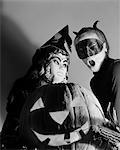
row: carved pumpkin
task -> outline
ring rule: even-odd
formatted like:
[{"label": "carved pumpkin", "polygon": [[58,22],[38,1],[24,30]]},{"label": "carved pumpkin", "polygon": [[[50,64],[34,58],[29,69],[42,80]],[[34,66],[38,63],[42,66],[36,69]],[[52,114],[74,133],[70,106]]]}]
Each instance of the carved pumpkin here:
[{"label": "carved pumpkin", "polygon": [[[71,147],[71,148],[68,149],[72,149],[72,145],[77,143],[79,147],[83,146],[86,147],[84,142],[82,143],[80,142],[82,138],[80,134],[82,130],[85,134],[89,131],[90,126],[99,122],[100,121],[98,120],[103,121],[102,109],[97,100],[92,93],[84,88],[83,88],[78,85],[73,83],[69,83],[65,84],[61,83],[59,84],[45,85],[36,90],[30,97],[26,102],[23,108],[21,115],[21,125],[20,132],[23,139],[27,142],[30,147],[36,147],[40,148],[45,140],[48,139],[47,145],[52,147],[65,145]],[[91,144],[89,149],[91,150]]]}]

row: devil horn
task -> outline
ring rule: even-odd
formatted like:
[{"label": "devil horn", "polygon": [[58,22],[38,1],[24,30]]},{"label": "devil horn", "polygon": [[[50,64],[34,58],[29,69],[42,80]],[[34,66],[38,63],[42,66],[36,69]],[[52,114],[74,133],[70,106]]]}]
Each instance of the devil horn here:
[{"label": "devil horn", "polygon": [[77,35],[78,35],[78,33],[73,31],[74,34]]},{"label": "devil horn", "polygon": [[98,20],[94,22],[93,27],[93,28],[97,28],[97,23],[101,21]]}]

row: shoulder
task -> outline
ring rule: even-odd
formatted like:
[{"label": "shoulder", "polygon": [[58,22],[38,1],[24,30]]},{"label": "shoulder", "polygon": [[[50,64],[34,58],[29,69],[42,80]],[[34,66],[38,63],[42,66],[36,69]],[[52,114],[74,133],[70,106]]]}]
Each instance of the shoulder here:
[{"label": "shoulder", "polygon": [[120,59],[116,59],[115,61],[114,59],[113,67],[116,69],[120,68]]},{"label": "shoulder", "polygon": [[115,61],[114,59],[113,68],[112,66],[113,75],[118,76],[120,76],[120,59],[116,59]]},{"label": "shoulder", "polygon": [[25,100],[26,95],[24,91],[25,91],[24,88],[24,83],[23,78],[18,78],[20,79],[15,80],[11,89],[7,97],[8,102],[7,103],[7,107],[6,105],[7,112],[13,112],[13,110],[17,113],[18,106],[19,108],[24,102],[24,98]]},{"label": "shoulder", "polygon": [[25,85],[25,79],[24,78],[20,78],[16,80],[15,80],[13,84],[13,89],[24,89]]},{"label": "shoulder", "polygon": [[8,99],[11,99],[11,95],[12,96],[17,94],[18,96],[18,93],[22,93],[26,88],[25,85],[26,85],[24,77],[21,78],[17,79],[16,79],[13,84],[11,89],[10,90],[9,94],[8,95]]}]

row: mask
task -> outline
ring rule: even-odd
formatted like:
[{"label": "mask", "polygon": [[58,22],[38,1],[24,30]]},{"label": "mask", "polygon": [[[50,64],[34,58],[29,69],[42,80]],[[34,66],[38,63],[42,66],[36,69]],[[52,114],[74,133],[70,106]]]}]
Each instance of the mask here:
[{"label": "mask", "polygon": [[87,39],[80,41],[76,46],[76,50],[80,59],[84,59],[91,56],[98,54],[102,49],[102,46],[103,44],[100,40],[96,39]]}]

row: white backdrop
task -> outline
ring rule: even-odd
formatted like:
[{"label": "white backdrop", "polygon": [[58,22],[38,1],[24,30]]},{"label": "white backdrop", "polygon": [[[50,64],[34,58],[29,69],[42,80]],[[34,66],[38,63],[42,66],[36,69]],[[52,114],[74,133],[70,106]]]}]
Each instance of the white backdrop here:
[{"label": "white backdrop", "polygon": [[[11,88],[14,81],[15,80],[20,77],[23,76],[31,64],[31,59],[35,51],[35,49],[39,47],[67,24],[69,25],[70,32],[70,36],[74,39],[75,35],[74,36],[73,31],[79,31],[82,27],[87,26],[91,26],[97,20],[99,20],[98,26],[106,35],[108,39],[110,46],[110,56],[114,58],[120,58],[120,4],[119,0],[4,0],[1,2],[2,14],[2,28],[1,53],[2,66],[1,73],[2,78],[1,83],[1,111],[0,130],[1,130],[3,122],[5,118],[6,114],[6,109],[5,111],[7,96]],[[69,80],[78,83],[86,88],[90,89],[89,84],[90,78],[92,77],[92,73],[88,69],[77,56],[73,45],[72,50],[70,71],[69,76],[70,76]]]}]

